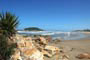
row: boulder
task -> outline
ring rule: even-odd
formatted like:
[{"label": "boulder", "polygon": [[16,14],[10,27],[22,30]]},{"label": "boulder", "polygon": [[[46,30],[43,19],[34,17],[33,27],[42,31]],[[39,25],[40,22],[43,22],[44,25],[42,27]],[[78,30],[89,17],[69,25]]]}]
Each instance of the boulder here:
[{"label": "boulder", "polygon": [[45,50],[46,50],[51,54],[53,55],[60,51],[61,50],[57,47],[53,46],[47,46],[49,45],[45,46]]},{"label": "boulder", "polygon": [[16,44],[17,44],[17,48],[21,49],[22,48],[31,48],[31,50],[34,46],[32,42],[31,38],[23,38],[23,40],[18,40]]},{"label": "boulder", "polygon": [[34,40],[34,42],[35,40],[34,45],[40,47],[45,48],[45,47],[47,44],[46,39],[43,37],[41,37]]},{"label": "boulder", "polygon": [[20,51],[17,49],[16,48],[14,53],[10,58],[10,60],[22,60],[21,56],[20,55]]},{"label": "boulder", "polygon": [[82,53],[77,56],[76,57],[76,58],[81,59],[90,59],[90,53]]},{"label": "boulder", "polygon": [[70,57],[68,55],[64,54],[60,54],[59,59],[60,60],[69,60]]},{"label": "boulder", "polygon": [[22,41],[18,41],[17,44],[16,42],[17,48],[21,48],[25,47],[25,45],[24,40],[20,40]]},{"label": "boulder", "polygon": [[42,50],[43,55],[47,57],[52,57],[52,55],[46,51],[44,50]]},{"label": "boulder", "polygon": [[44,60],[43,55],[44,54],[35,48],[31,49],[27,49],[22,52],[23,56],[29,59],[35,60],[33,59],[38,60]]},{"label": "boulder", "polygon": [[25,41],[24,43],[26,48],[30,48],[30,49],[34,48],[34,46],[32,42],[30,41]]},{"label": "boulder", "polygon": [[42,44],[47,44],[47,42],[45,38],[44,37],[40,37],[40,42],[44,43]]}]

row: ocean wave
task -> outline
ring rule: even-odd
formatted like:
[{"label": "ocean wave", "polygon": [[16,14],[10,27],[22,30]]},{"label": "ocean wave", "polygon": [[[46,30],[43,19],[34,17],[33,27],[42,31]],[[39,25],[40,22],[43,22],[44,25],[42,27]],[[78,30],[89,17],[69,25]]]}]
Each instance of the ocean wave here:
[{"label": "ocean wave", "polygon": [[83,33],[79,32],[67,32],[55,31],[18,31],[18,33],[23,34],[29,35],[27,34],[34,35],[32,34],[37,35],[48,35],[52,36],[52,37],[57,39],[58,37],[58,39],[63,38],[61,39],[67,40],[72,39],[85,37],[85,35]]},{"label": "ocean wave", "polygon": [[22,33],[26,34],[24,33],[29,34],[39,34],[44,35],[48,35],[61,34],[69,35],[72,34],[77,34],[77,32],[61,32],[53,31],[55,32],[51,31],[18,31],[18,33],[20,33],[24,34]]}]

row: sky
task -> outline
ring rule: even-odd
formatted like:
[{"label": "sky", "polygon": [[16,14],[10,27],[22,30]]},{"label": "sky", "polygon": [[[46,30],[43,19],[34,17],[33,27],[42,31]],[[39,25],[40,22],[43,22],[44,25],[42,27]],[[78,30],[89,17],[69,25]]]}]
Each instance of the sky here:
[{"label": "sky", "polygon": [[12,13],[19,17],[20,24],[19,25],[18,29],[23,29],[27,27],[37,27],[47,30],[73,30],[86,29],[90,29],[90,0],[0,0],[0,12],[5,12],[7,11]]}]

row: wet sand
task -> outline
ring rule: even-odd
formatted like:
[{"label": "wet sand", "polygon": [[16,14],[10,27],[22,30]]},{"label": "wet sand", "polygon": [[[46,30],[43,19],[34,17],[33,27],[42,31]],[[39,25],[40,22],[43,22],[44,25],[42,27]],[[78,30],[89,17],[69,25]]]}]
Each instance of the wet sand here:
[{"label": "wet sand", "polygon": [[[66,40],[59,42],[53,42],[49,44],[55,46],[56,46],[60,48],[64,48],[62,49],[66,52],[64,53],[70,56],[70,59],[68,60],[90,60],[90,59],[80,59],[76,58],[77,55],[81,53],[86,53],[84,52],[90,53],[90,38],[84,38],[80,40]],[[55,60],[55,57],[51,57],[53,58],[45,58],[45,60]]]}]

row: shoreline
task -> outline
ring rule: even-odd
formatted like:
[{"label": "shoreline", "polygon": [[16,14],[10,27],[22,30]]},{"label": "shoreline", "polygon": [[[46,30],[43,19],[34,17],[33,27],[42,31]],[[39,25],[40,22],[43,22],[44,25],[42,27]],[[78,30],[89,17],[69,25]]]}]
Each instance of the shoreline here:
[{"label": "shoreline", "polygon": [[[24,35],[27,34],[28,36],[31,35],[29,36],[37,34],[35,35],[39,36],[38,35],[46,36],[51,36],[54,41],[54,39],[67,40],[79,40],[90,37],[90,32],[79,32],[79,35],[78,32],[71,32],[72,33],[66,32],[48,32],[50,31],[44,32],[46,31],[42,32],[38,31],[38,32],[29,31],[29,34],[28,32],[24,33],[20,33]],[[68,34],[70,34],[70,37],[68,37]],[[73,33],[73,35],[71,34]],[[52,35],[52,34],[53,34],[54,35]],[[65,37],[65,35],[66,35],[66,36]],[[51,35],[50,35],[50,34],[51,34]]]},{"label": "shoreline", "polygon": [[[64,40],[60,42],[55,42],[57,43],[53,42],[49,45],[51,45],[56,46],[60,48],[64,48],[63,49],[67,55],[68,54],[70,57],[70,59],[68,60],[90,60],[90,59],[80,59],[76,58],[77,55],[83,53],[87,53],[85,52],[90,53],[90,38],[88,37],[89,38],[85,38],[78,40]],[[51,59],[47,59],[47,60],[51,60]],[[54,59],[55,58],[52,59],[52,60]]]}]

